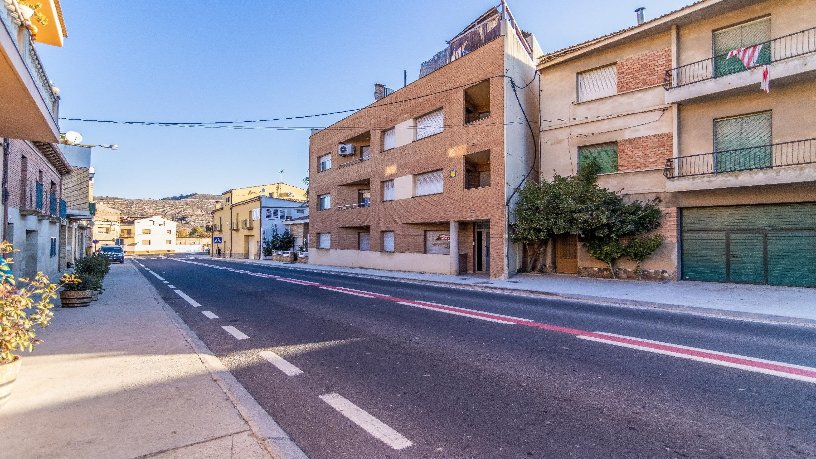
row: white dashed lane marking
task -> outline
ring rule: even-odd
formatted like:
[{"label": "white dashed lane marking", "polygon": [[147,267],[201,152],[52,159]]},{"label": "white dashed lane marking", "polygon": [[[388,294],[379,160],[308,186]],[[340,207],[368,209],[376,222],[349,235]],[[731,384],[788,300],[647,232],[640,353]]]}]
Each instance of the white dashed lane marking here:
[{"label": "white dashed lane marking", "polygon": [[395,430],[339,394],[333,393],[320,395],[320,398],[344,416],[360,427],[368,433],[394,449],[399,450],[412,446],[412,442]]},{"label": "white dashed lane marking", "polygon": [[201,304],[194,300],[186,294],[180,290],[176,289],[175,292],[182,298],[194,307],[201,307]]},{"label": "white dashed lane marking", "polygon": [[206,311],[202,311],[202,314],[206,316],[207,318],[212,319],[217,319],[220,317],[210,311],[204,310]]},{"label": "white dashed lane marking", "polygon": [[238,340],[242,340],[249,339],[249,336],[245,334],[233,326],[222,326],[222,328],[235,338]]},{"label": "white dashed lane marking", "polygon": [[295,376],[303,373],[304,372],[294,365],[284,359],[277,354],[271,351],[260,351],[259,356],[266,360],[288,376]]}]

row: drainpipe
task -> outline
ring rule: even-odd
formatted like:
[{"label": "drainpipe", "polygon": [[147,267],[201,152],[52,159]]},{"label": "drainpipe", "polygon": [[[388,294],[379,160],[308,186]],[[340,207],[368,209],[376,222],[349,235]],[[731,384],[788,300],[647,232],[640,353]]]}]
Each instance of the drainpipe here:
[{"label": "drainpipe", "polygon": [[0,193],[2,193],[2,204],[3,208],[2,223],[2,228],[0,228],[0,232],[2,236],[1,240],[7,240],[8,216],[9,218],[8,209],[8,173],[10,150],[10,142],[8,138],[3,138],[3,158],[2,163],[3,167],[2,180],[2,189]]}]

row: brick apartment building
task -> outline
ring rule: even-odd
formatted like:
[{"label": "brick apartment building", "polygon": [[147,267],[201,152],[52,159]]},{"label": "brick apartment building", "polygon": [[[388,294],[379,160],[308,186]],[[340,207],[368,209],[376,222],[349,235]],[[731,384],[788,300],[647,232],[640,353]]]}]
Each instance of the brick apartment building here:
[{"label": "brick apartment building", "polygon": [[[535,177],[535,124],[538,107],[536,83],[523,88],[535,75],[535,60],[541,53],[533,35],[520,31],[505,4],[489,10],[452,39],[448,47],[423,64],[418,80],[394,92],[377,84],[374,103],[331,126],[313,134],[310,139],[309,263],[439,273],[477,272],[499,278],[515,271],[518,256],[508,239],[508,202],[526,178]],[[526,123],[522,107],[531,123]]]},{"label": "brick apartment building", "polygon": [[[541,128],[542,178],[574,174],[586,158],[593,157],[604,166],[598,184],[636,199],[660,198],[665,216],[660,231],[666,238],[664,245],[643,265],[650,277],[659,278],[803,286],[816,286],[816,114],[812,108],[816,102],[816,9],[810,0],[702,0],[651,21],[543,56],[538,67],[541,77]],[[556,240],[549,258],[555,272],[600,275],[606,266],[587,255],[575,237],[564,235]],[[747,67],[736,57],[727,58],[730,51],[761,44],[756,65]],[[770,94],[759,89],[765,64],[770,71]],[[624,262],[620,266],[631,271],[635,264]]]}]

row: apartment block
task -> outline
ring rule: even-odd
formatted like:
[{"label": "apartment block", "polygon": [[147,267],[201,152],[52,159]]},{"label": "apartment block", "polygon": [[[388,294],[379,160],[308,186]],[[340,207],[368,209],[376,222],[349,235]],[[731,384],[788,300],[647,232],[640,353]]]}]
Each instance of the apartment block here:
[{"label": "apartment block", "polygon": [[450,274],[472,272],[501,278],[516,270],[519,252],[508,240],[508,206],[513,204],[517,190],[536,170],[535,150],[538,103],[537,85],[524,86],[535,76],[535,60],[541,53],[534,36],[521,30],[505,4],[487,11],[450,40],[448,46],[422,65],[419,79],[398,90],[375,86],[376,102],[331,126],[313,134],[310,139],[309,261],[314,264],[362,267]]},{"label": "apartment block", "polygon": [[[660,199],[664,219],[660,230],[666,243],[643,265],[647,276],[654,278],[816,287],[816,115],[811,108],[816,102],[816,12],[809,0],[760,1],[728,0],[704,0],[647,22],[543,56],[538,66],[541,77],[541,178],[575,174],[589,157],[603,166],[597,183],[609,189],[621,191],[628,199]],[[564,235],[556,239],[549,260],[554,272],[605,275],[605,266],[588,255],[574,236]],[[634,262],[623,262],[621,268],[633,275]],[[769,92],[761,85],[767,71]],[[755,54],[754,59],[740,59],[746,54]]]},{"label": "apartment block", "polygon": [[147,254],[158,254],[175,253],[177,248],[176,237],[177,222],[158,216],[147,217],[121,222],[121,235],[124,245],[123,249],[128,254],[134,255]]},{"label": "apartment block", "polygon": [[121,212],[114,208],[97,203],[94,216],[93,214],[92,241],[98,241],[94,244],[97,248],[106,245],[123,245],[124,241],[121,238]]},{"label": "apartment block", "polygon": [[[256,259],[260,259],[263,252],[262,248],[265,241],[270,240],[275,233],[281,234],[287,229],[284,223],[291,220],[308,216],[309,207],[305,202],[278,198],[267,196],[257,196],[238,202],[233,201],[234,195],[226,196],[224,203],[219,204],[213,212],[213,237],[220,237],[222,242],[213,244],[212,256],[221,257]],[[234,202],[226,205],[227,200]]]}]

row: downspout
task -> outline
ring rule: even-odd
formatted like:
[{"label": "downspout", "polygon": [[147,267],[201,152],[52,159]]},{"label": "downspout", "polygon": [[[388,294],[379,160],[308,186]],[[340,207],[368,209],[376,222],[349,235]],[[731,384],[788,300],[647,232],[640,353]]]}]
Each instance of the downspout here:
[{"label": "downspout", "polygon": [[3,208],[2,223],[2,227],[0,230],[2,237],[0,240],[7,241],[7,236],[8,220],[9,216],[8,211],[8,172],[10,149],[10,142],[8,138],[3,138],[3,158],[2,163],[3,167],[2,180],[2,204]]}]

